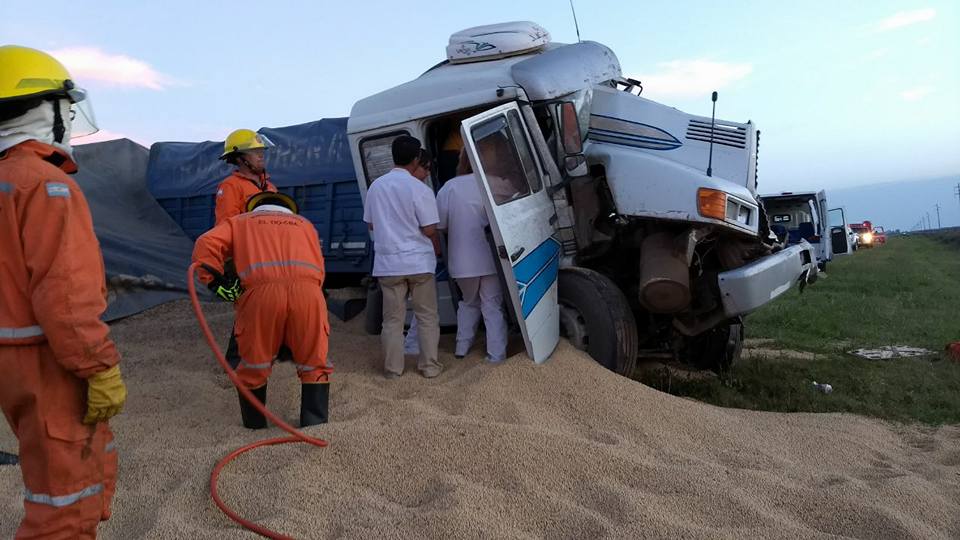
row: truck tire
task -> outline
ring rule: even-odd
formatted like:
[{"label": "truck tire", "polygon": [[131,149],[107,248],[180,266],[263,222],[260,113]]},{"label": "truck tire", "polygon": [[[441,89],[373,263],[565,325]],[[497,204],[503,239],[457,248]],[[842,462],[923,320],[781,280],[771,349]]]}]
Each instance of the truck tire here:
[{"label": "truck tire", "polygon": [[743,325],[740,321],[722,324],[697,336],[687,339],[686,349],[683,356],[687,362],[703,369],[709,369],[717,373],[728,372],[741,356],[743,345]]},{"label": "truck tire", "polygon": [[614,282],[598,272],[584,268],[575,267],[561,269],[559,275],[559,301],[561,313],[561,330],[574,346],[589,353],[596,361],[608,369],[624,376],[632,376],[637,363],[638,334],[634,316],[625,296]]},{"label": "truck tire", "polygon": [[365,312],[365,331],[371,335],[380,335],[382,327],[382,306],[383,299],[382,292],[377,283],[372,283],[367,290],[367,296]]}]

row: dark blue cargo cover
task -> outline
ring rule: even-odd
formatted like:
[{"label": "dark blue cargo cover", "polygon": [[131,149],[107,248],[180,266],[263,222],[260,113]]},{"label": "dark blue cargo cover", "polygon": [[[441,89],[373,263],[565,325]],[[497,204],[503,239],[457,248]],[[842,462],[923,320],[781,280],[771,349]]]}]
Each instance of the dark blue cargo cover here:
[{"label": "dark blue cargo cover", "polygon": [[[347,118],[334,118],[280,128],[263,128],[259,130],[278,146],[267,153],[267,167],[272,182],[281,190],[297,199],[302,214],[314,223],[322,240],[327,273],[366,274],[371,269],[372,253],[366,226],[362,221],[363,209],[346,134]],[[156,143],[151,148],[147,176],[150,192],[190,238],[194,240],[214,225],[214,198],[217,186],[231,172],[231,167],[218,159],[223,149],[223,142],[209,142],[197,143],[171,142]]]},{"label": "dark blue cargo cover", "polygon": [[156,305],[186,296],[186,270],[190,263],[192,242],[159,206],[147,190],[145,180],[149,150],[125,138],[106,142],[75,146],[74,154],[80,170],[74,177],[88,201],[96,234],[103,254],[108,290],[108,306],[103,319],[110,321],[138,313]]}]

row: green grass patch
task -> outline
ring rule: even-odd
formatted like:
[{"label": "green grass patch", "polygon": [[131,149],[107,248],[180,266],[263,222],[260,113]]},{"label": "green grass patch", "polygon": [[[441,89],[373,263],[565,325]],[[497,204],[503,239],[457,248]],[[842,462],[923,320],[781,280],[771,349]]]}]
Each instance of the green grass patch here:
[{"label": "green grass patch", "polygon": [[[722,379],[709,377],[684,380],[658,371],[647,371],[640,380],[656,388],[723,406],[773,411],[850,412],[899,421],[919,421],[931,424],[960,423],[960,364],[948,360],[941,352],[947,343],[960,339],[960,252],[943,243],[927,237],[892,237],[885,246],[838,258],[829,264],[827,276],[801,294],[795,290],[746,318],[747,340],[763,339],[762,352],[752,351]],[[937,352],[933,357],[882,361],[865,360],[846,354],[851,349],[886,345],[907,345],[927,348]],[[833,384],[834,393],[827,395],[814,391],[813,381]],[[814,358],[798,358],[791,351],[813,352]]]}]

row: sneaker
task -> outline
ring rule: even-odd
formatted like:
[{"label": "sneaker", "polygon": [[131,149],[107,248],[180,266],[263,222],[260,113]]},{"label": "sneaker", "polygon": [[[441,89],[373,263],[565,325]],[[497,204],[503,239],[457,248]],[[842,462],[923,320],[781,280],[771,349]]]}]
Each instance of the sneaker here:
[{"label": "sneaker", "polygon": [[485,361],[490,364],[498,364],[502,363],[505,359],[505,358],[496,359],[489,354],[485,356]]},{"label": "sneaker", "polygon": [[459,360],[463,360],[465,357],[465,355],[459,354],[455,354],[455,358]]},{"label": "sneaker", "polygon": [[384,376],[387,380],[391,380],[398,379],[400,378],[402,374],[398,374],[393,372],[386,372],[385,371]]},{"label": "sneaker", "polygon": [[434,378],[438,376],[442,373],[442,368],[434,368],[432,369],[426,369],[421,371],[422,376],[429,379]]}]

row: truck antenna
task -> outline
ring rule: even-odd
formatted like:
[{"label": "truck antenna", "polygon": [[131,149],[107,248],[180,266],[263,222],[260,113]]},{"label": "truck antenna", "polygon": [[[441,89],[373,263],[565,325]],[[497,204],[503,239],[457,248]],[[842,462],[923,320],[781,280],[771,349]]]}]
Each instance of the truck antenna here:
[{"label": "truck antenna", "polygon": [[570,0],[570,5],[573,16],[574,21],[575,23],[575,27],[578,40],[578,43],[581,42],[580,33],[575,10],[573,0]]},{"label": "truck antenna", "polygon": [[712,154],[714,139],[715,117],[716,104],[718,96],[718,94],[715,90],[712,95],[713,110],[711,120],[711,124],[710,143],[709,152],[708,167],[706,173],[708,177],[712,177]]}]

